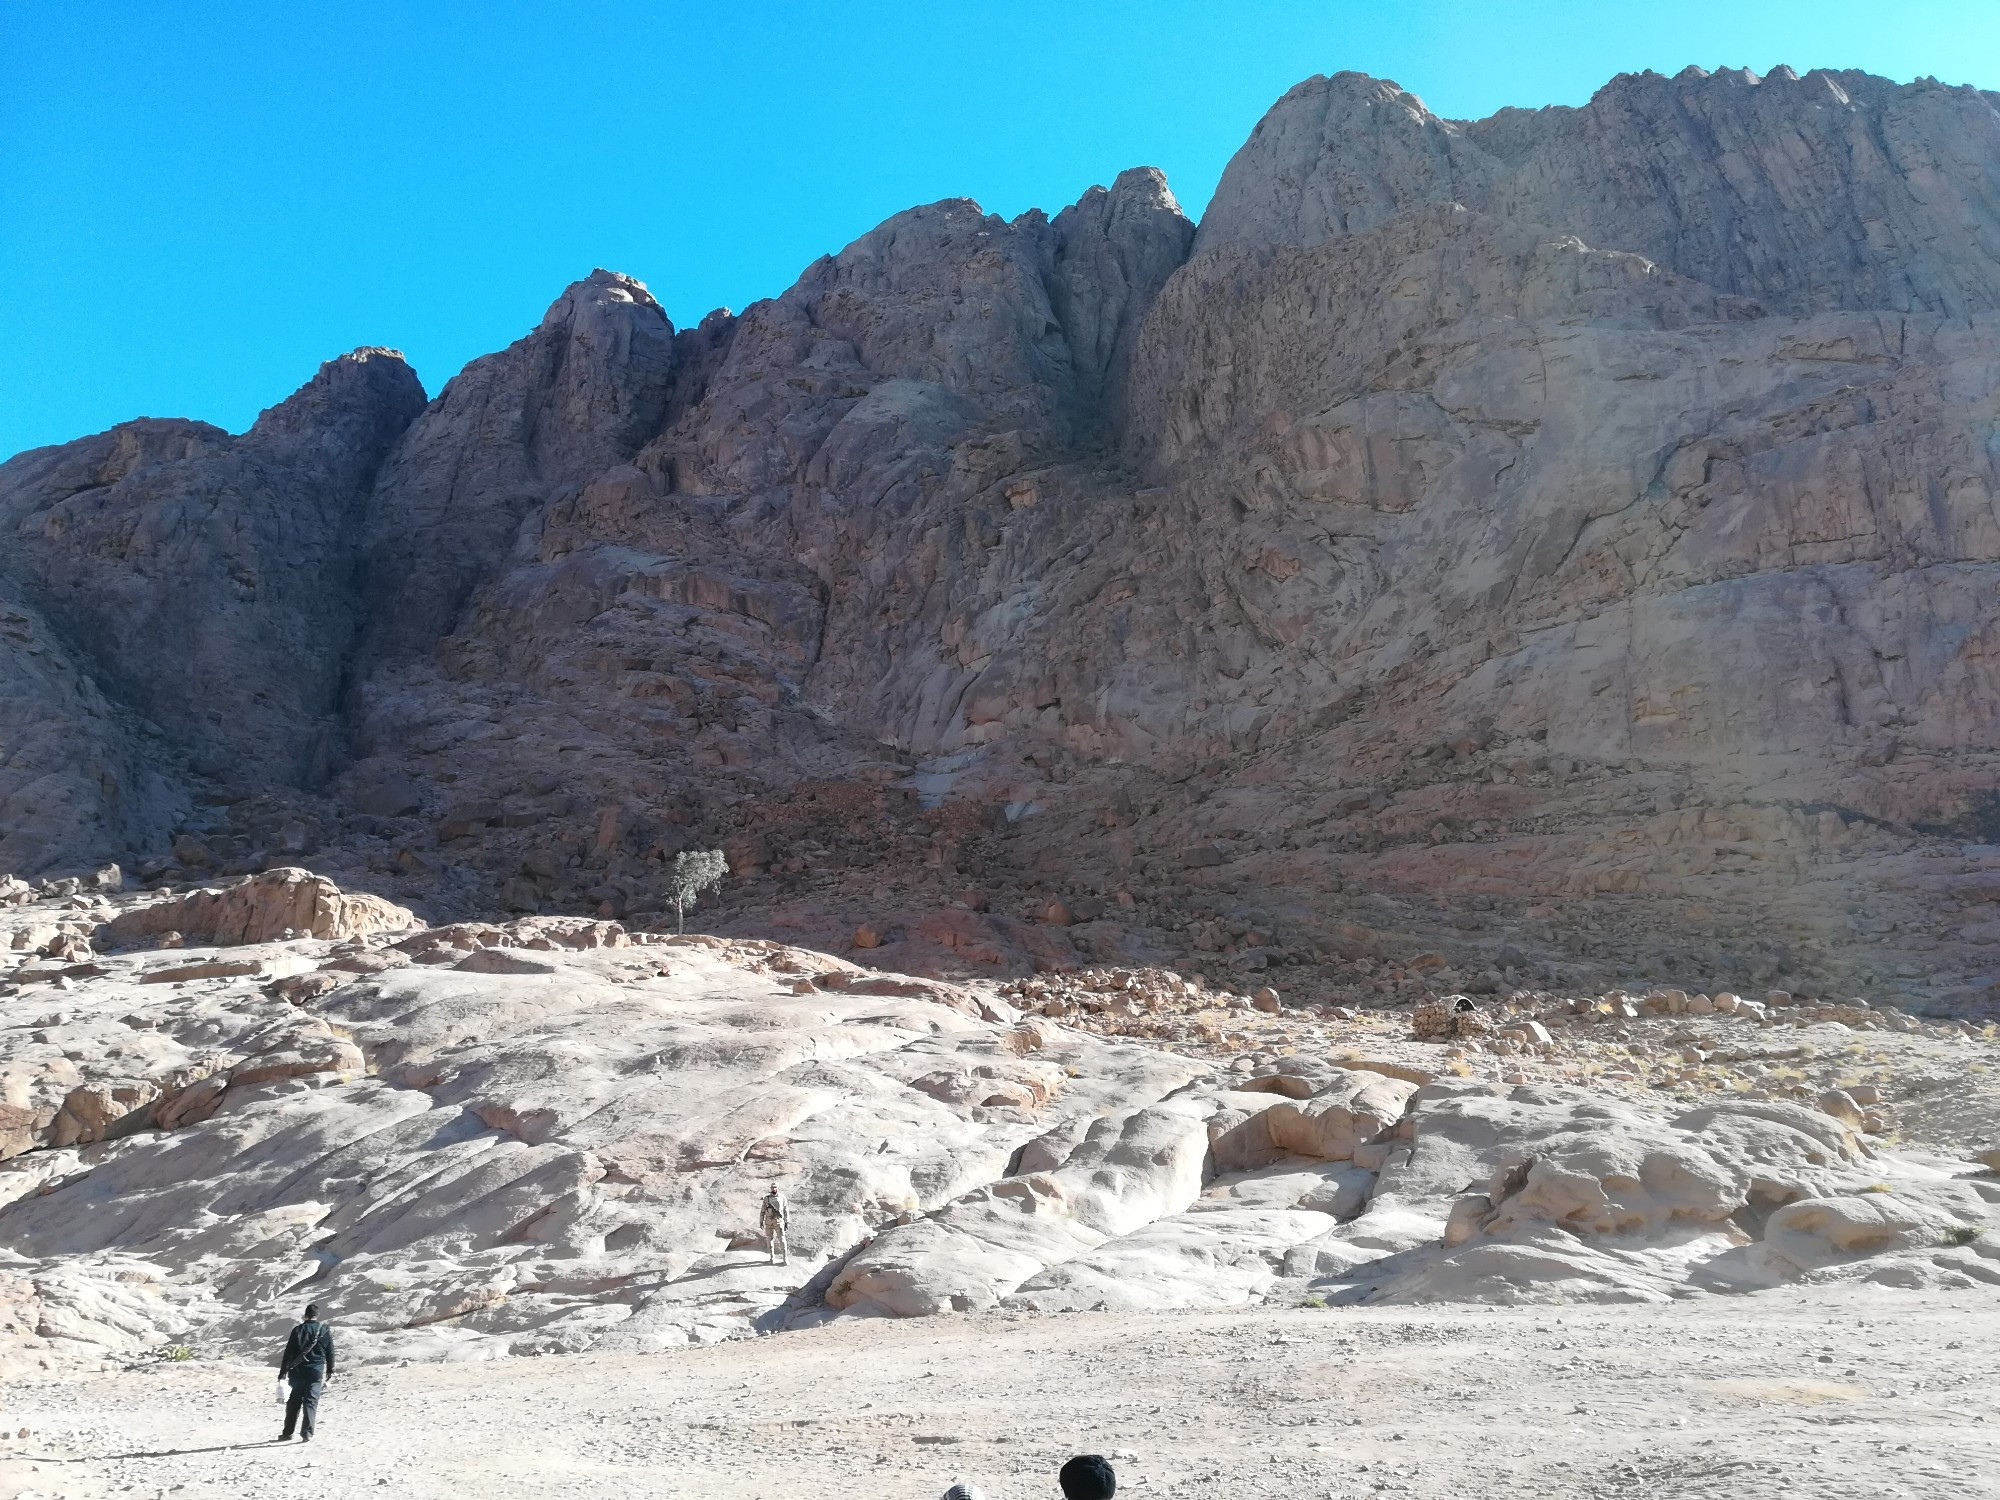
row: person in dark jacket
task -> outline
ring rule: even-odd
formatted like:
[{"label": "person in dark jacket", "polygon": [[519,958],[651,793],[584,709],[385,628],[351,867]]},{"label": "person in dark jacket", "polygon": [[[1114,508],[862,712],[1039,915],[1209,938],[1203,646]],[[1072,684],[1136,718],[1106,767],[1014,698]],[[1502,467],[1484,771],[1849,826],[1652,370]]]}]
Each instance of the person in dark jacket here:
[{"label": "person in dark jacket", "polygon": [[307,1305],[303,1321],[292,1329],[280,1361],[280,1376],[291,1384],[280,1442],[292,1439],[296,1427],[303,1442],[314,1437],[318,1401],[326,1383],[332,1379],[335,1368],[335,1347],[331,1328],[319,1319],[317,1305]]}]

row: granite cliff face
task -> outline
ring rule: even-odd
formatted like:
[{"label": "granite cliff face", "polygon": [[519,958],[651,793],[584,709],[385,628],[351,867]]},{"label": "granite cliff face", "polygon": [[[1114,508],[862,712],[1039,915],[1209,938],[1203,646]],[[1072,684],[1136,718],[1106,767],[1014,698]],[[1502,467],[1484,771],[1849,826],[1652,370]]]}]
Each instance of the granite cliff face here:
[{"label": "granite cliff face", "polygon": [[195,423],[144,421],[0,465],[0,864],[32,874],[122,854],[164,881],[299,859],[440,917],[491,909],[657,917],[662,862],[681,846],[721,843],[734,867],[720,925],[830,947],[865,938],[868,961],[933,974],[1153,960],[1264,972],[1293,996],[1648,976],[1704,987],[1881,990],[1976,1011],[2000,973],[2000,816],[1994,353],[2000,349],[2000,99],[1931,81],[1697,70],[1617,78],[1586,105],[1447,122],[1394,84],[1344,74],[1288,92],[1235,157],[1197,231],[1155,171],[1128,171],[1059,214],[1004,221],[958,200],[901,213],[764,302],[675,331],[642,285],[602,271],[568,289],[525,340],[469,366],[426,406],[409,369],[383,350],[344,357],[240,438]]},{"label": "granite cliff face", "polygon": [[1202,223],[1198,249],[1308,246],[1371,229],[1416,206],[1451,201],[1494,217],[1567,230],[1595,247],[1622,249],[1786,316],[1836,310],[1931,312],[1960,316],[1994,309],[2000,291],[2000,130],[1991,94],[1926,81],[1902,86],[1861,72],[1723,70],[1710,76],[1692,67],[1671,80],[1654,74],[1620,76],[1582,108],[1509,109],[1477,122],[1442,121],[1397,85],[1354,74],[1308,80],[1281,98],[1232,162]]},{"label": "granite cliff face", "polygon": [[198,781],[238,777],[303,787],[323,781],[340,759],[337,704],[359,615],[344,576],[352,566],[358,512],[390,447],[424,402],[416,376],[388,350],[364,349],[327,363],[309,383],[238,438],[196,421],[142,420],[61,447],[28,452],[6,463],[0,485],[0,530],[7,536],[0,588],[12,640],[0,664],[0,808],[0,863],[29,870],[162,848]]}]

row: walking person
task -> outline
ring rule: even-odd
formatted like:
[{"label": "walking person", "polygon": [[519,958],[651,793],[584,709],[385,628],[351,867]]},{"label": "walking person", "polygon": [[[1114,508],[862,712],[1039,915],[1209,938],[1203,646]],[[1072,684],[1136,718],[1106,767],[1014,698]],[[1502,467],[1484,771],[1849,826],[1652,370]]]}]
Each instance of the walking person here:
[{"label": "walking person", "polygon": [[774,1183],[763,1201],[760,1212],[760,1227],[766,1238],[771,1263],[789,1265],[789,1252],[787,1234],[789,1223],[789,1206]]},{"label": "walking person", "polygon": [[292,1329],[280,1361],[280,1378],[289,1382],[290,1390],[280,1442],[290,1440],[297,1428],[301,1441],[310,1442],[314,1436],[318,1401],[326,1384],[333,1377],[335,1366],[335,1346],[330,1326],[318,1319],[317,1305],[306,1306],[303,1320]]}]

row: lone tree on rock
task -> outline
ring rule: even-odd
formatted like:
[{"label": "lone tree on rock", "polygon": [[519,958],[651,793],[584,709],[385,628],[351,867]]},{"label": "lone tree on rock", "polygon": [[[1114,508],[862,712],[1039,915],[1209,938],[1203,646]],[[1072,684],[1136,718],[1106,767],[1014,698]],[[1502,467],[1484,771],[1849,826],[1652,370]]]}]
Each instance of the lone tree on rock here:
[{"label": "lone tree on rock", "polygon": [[686,909],[695,905],[701,893],[719,888],[728,869],[726,857],[720,850],[690,850],[676,854],[671,871],[667,898],[676,909],[677,933],[684,931],[684,917]]}]

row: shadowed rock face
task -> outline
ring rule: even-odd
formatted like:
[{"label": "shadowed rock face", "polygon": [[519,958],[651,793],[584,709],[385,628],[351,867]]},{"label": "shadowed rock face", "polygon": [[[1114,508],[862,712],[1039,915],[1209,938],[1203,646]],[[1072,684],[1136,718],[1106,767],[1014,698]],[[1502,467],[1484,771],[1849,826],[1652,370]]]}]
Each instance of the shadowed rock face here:
[{"label": "shadowed rock face", "polygon": [[349,582],[360,507],[390,446],[422,403],[418,381],[397,354],[363,349],[328,364],[290,400],[266,412],[240,439],[193,422],[141,420],[71,445],[24,454],[7,464],[0,482],[0,522],[8,534],[7,572],[92,666],[104,688],[154,721],[187,750],[201,773],[297,781],[328,768],[327,721],[337,695],[342,658],[357,617]]},{"label": "shadowed rock face", "polygon": [[39,870],[59,862],[81,863],[115,858],[123,850],[158,846],[188,810],[186,799],[147,757],[136,717],[111,703],[41,616],[0,594],[0,740],[8,750],[0,772],[0,862],[12,869]]},{"label": "shadowed rock face", "polygon": [[327,775],[340,749],[334,713],[357,613],[350,583],[361,505],[390,446],[423,403],[420,385],[398,354],[366,348],[326,364],[308,384],[237,438],[202,423],[146,419],[68,445],[23,453],[0,468],[0,591],[20,598],[24,625],[38,615],[47,639],[10,650],[0,668],[8,776],[19,778],[0,837],[13,864],[32,869],[157,845],[176,817],[175,771],[231,782],[301,784]]},{"label": "shadowed rock face", "polygon": [[[727,922],[832,944],[867,922],[883,964],[920,970],[1158,958],[1283,969],[1288,990],[1381,992],[1418,973],[1479,985],[1664,973],[1700,986],[1895,987],[1938,1003],[1985,1004],[1995,797],[1993,357],[2000,326],[2000,113],[1988,93],[1844,73],[1619,77],[1587,105],[1447,122],[1397,85],[1345,73],[1284,96],[1233,160],[1197,233],[1156,171],[1130,171],[1056,215],[1001,220],[960,199],[906,211],[808,270],[784,295],[676,332],[640,283],[602,270],[567,290],[525,340],[469,366],[426,408],[406,368],[375,350],[345,359],[239,439],[193,423],[138,422],[0,468],[1,586],[44,649],[10,660],[0,691],[6,855],[28,871],[159,847],[183,827],[212,864],[290,861],[281,826],[323,850],[314,862],[441,916],[485,907],[657,915],[663,861],[695,842],[731,852]],[[75,721],[76,765],[41,725]]]},{"label": "shadowed rock face", "polygon": [[364,507],[361,586],[368,657],[425,649],[452,626],[471,591],[508,556],[523,518],[630,455],[657,427],[670,388],[674,364],[674,329],[644,287],[630,278],[600,270],[563,292],[534,331],[504,351],[471,362],[401,435]]}]

